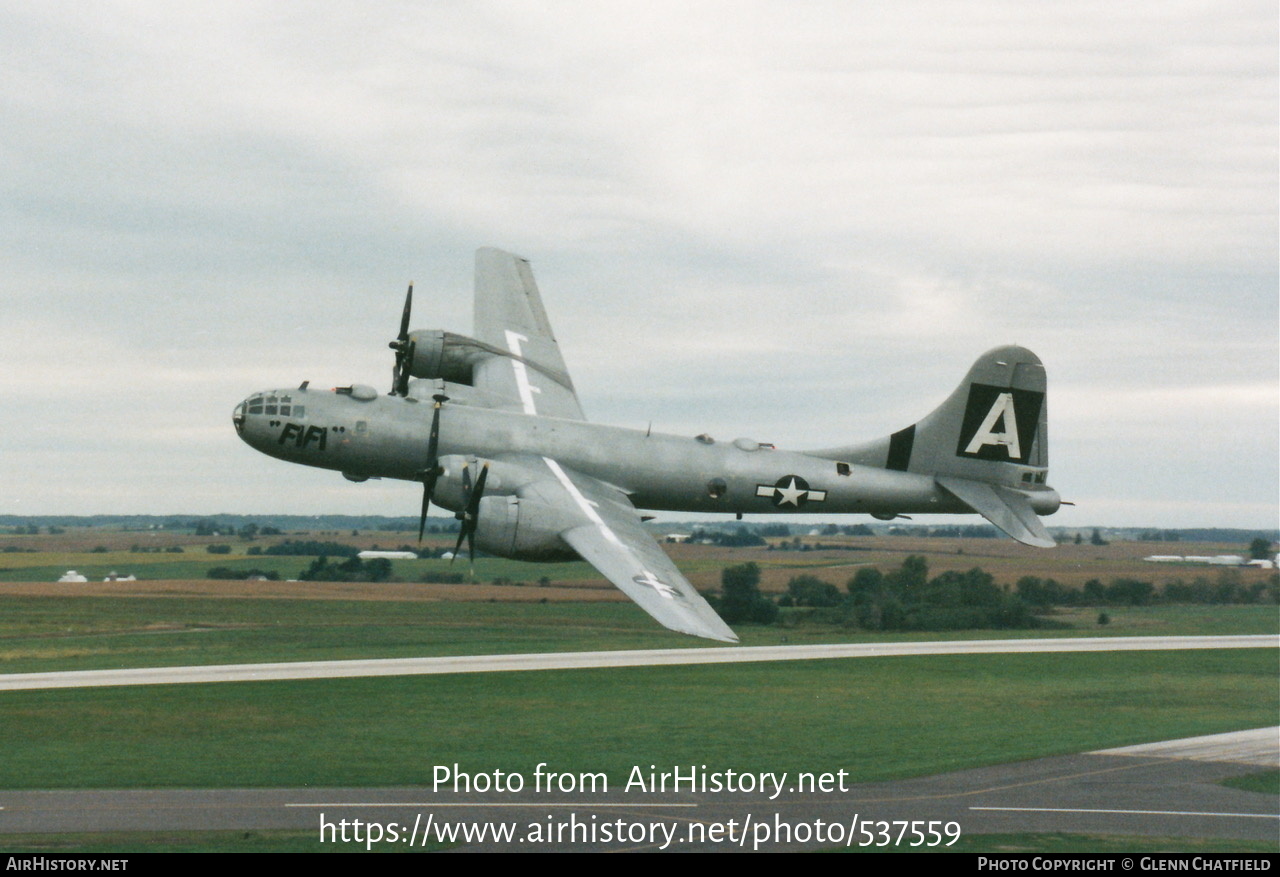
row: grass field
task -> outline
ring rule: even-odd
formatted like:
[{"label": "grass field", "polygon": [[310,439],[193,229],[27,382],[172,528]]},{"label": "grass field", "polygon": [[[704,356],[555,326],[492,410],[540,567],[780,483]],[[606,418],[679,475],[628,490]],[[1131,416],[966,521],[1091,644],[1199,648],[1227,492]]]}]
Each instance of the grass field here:
[{"label": "grass field", "polygon": [[365,785],[430,783],[433,765],[458,763],[468,770],[530,772],[540,760],[564,771],[603,771],[619,782],[634,765],[704,764],[737,770],[848,771],[855,782],[930,774],[967,767],[1275,724],[1278,710],[1276,650],[943,656],[728,665],[15,692],[0,695],[0,739],[6,740],[0,788]]},{"label": "grass field", "polygon": [[[667,631],[611,589],[598,594],[610,602],[520,601],[543,589],[479,586],[420,586],[413,592],[387,585],[400,599],[331,599],[328,585],[290,585],[291,598],[231,596],[256,589],[241,583],[174,583],[163,584],[170,596],[104,597],[19,596],[11,593],[21,585],[0,585],[5,612],[0,615],[0,673],[158,666],[592,650],[718,647],[710,642]],[[1251,606],[1111,608],[1109,625],[1097,626],[1097,610],[1075,610],[1054,615],[1077,626],[1068,631],[973,631],[938,633],[876,633],[803,622],[791,627],[738,627],[743,645],[762,645],[1051,636],[1106,636],[1276,633],[1279,621],[1275,608]],[[497,595],[494,602],[456,602],[433,596],[480,588]],[[368,596],[381,586],[343,586]]]},{"label": "grass field", "polygon": [[[919,657],[761,664],[17,692],[0,693],[0,788],[192,787],[422,784],[430,781],[434,765],[457,763],[469,771],[530,771],[542,760],[563,771],[604,771],[615,784],[635,765],[705,764],[719,770],[848,771],[854,781],[877,780],[1275,724],[1280,713],[1280,656],[1275,650]],[[69,534],[20,538],[37,552],[0,553],[0,673],[123,667],[469,654],[717,646],[663,630],[584,564],[532,565],[482,557],[476,564],[477,585],[413,585],[442,561],[396,561],[391,584],[234,583],[200,580],[213,565],[275,569],[288,578],[311,560],[245,555],[249,543],[234,543],[231,555],[209,555],[188,537],[160,534],[154,544],[184,544],[185,554],[128,552],[140,534]],[[982,566],[1007,585],[1028,574],[1071,583],[1126,574],[1155,581],[1217,574],[1214,569],[1157,567],[1140,561],[1154,546],[1065,546],[1054,552],[1036,552],[1005,540],[845,540],[845,550],[795,552],[668,546],[682,569],[701,588],[715,588],[723,566],[751,560],[761,564],[763,588],[777,592],[802,571],[842,586],[861,564],[893,568],[908,554],[927,550],[931,572]],[[1097,608],[1058,611],[1072,630],[879,635],[818,624],[738,629],[744,645],[921,639],[1277,633],[1280,613],[1275,606],[1107,607],[1110,623],[1100,628]],[[103,837],[80,849],[313,849],[311,836],[262,832],[199,838]],[[1168,849],[1257,849],[1122,839],[1022,835],[965,839],[967,850]],[[70,567],[100,577],[113,570],[139,575],[137,584],[54,585],[50,581]],[[1238,553],[1238,546],[1178,546],[1181,552]],[[399,534],[372,534],[384,548],[408,541]],[[1247,787],[1268,791],[1276,782],[1270,773]],[[74,849],[45,839],[24,849]]]}]

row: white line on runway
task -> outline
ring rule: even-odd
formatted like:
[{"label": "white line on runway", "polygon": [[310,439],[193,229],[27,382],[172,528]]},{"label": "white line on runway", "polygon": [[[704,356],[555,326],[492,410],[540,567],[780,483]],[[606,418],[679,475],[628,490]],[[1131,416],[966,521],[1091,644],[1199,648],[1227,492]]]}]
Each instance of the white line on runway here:
[{"label": "white line on runway", "polygon": [[1020,812],[1071,813],[1118,814],[1141,815],[1167,815],[1178,816],[1274,819],[1280,820],[1280,814],[1264,814],[1242,813],[1147,810],[1111,809],[1059,808],[1005,807],[974,807],[969,810]]},{"label": "white line on runway", "polygon": [[877,643],[794,646],[700,648],[417,658],[194,666],[14,674],[0,675],[0,691],[138,685],[262,681],[623,667],[903,656],[1051,652],[1084,652],[1150,650],[1280,648],[1280,635],[1236,636],[1107,637]]}]

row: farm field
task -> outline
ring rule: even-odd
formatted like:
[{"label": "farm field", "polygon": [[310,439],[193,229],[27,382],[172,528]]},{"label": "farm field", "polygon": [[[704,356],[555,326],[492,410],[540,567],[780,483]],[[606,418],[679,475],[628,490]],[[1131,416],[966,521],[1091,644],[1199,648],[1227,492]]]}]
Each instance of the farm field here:
[{"label": "farm field", "polygon": [[[456,762],[472,769],[528,771],[541,760],[567,771],[603,771],[616,781],[635,763],[706,763],[746,770],[846,770],[859,781],[894,779],[1095,749],[1275,724],[1280,711],[1280,655],[1272,648],[1233,651],[907,657],[782,663],[9,692],[0,697],[0,733],[6,741],[0,789],[415,785],[428,781],[434,764]],[[257,568],[293,578],[314,559],[247,554],[279,538],[240,542],[166,534],[155,538],[183,551],[130,552],[138,533],[0,537],[34,551],[0,552],[0,673],[131,667],[474,654],[718,646],[662,629],[585,564],[530,565],[483,557],[476,560],[473,581],[445,584],[418,581],[425,576],[469,569],[443,560],[392,561],[392,582],[219,581],[203,577],[211,567]],[[1079,585],[1091,578],[1137,577],[1156,582],[1220,574],[1218,570],[1142,563],[1154,545],[1066,546],[1042,553],[1002,540],[826,538],[835,549],[782,550],[665,545],[697,586],[714,590],[726,565],[758,563],[763,591],[778,594],[796,574],[812,574],[840,587],[864,564],[895,570],[909,554],[925,555],[931,573],[981,567],[1006,586],[1027,574]],[[793,616],[777,627],[737,626],[743,645],[1014,637],[1251,634],[1280,632],[1280,612],[1275,605],[1155,605],[1106,608],[1109,624],[1098,626],[1098,607],[1057,608],[1051,618],[1072,626],[1052,631],[869,632]],[[267,832],[248,837],[99,838],[124,849],[308,849],[306,838]],[[56,583],[49,579],[70,569],[134,574],[137,582]],[[408,534],[306,536],[385,549],[410,542]],[[1029,835],[990,841],[1053,850],[1093,841]],[[86,838],[23,839],[28,849],[73,849]],[[1184,553],[1238,553],[1238,546],[1183,546]],[[1239,570],[1244,581],[1267,581],[1264,571]],[[231,544],[227,554],[207,554],[206,544]],[[968,849],[989,848],[976,836]]]}]

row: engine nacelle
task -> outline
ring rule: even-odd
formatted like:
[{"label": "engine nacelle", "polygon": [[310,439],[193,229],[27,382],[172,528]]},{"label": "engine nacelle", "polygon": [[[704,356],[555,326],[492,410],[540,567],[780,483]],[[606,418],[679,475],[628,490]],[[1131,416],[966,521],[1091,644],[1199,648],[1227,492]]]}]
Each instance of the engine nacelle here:
[{"label": "engine nacelle", "polygon": [[477,548],[491,554],[514,559],[544,562],[561,562],[579,559],[577,553],[560,538],[559,533],[573,522],[562,519],[563,515],[553,508],[535,500],[521,499],[515,496],[487,496],[480,501],[475,541]]},{"label": "engine nacelle", "polygon": [[472,338],[441,330],[417,330],[409,334],[413,356],[408,364],[408,373],[414,378],[442,379],[451,383],[473,385],[473,371],[475,364],[492,353],[488,346]]}]

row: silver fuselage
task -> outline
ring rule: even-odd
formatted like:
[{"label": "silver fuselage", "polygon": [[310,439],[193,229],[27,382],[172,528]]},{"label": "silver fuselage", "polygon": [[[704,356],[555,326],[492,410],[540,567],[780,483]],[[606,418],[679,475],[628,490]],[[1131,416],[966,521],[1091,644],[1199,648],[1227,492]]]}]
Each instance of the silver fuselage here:
[{"label": "silver fuselage", "polygon": [[[445,402],[440,417],[439,454],[444,471],[435,502],[455,511],[462,503],[460,473],[463,462],[492,463],[485,494],[515,494],[529,470],[529,461],[544,457],[620,489],[640,509],[738,514],[853,513],[884,515],[919,513],[970,513],[970,509],[938,486],[930,475],[883,469],[740,442],[676,436]],[[409,397],[379,395],[362,399],[342,390],[296,389],[259,393],[237,406],[233,419],[240,437],[255,449],[282,460],[339,471],[355,481],[371,477],[420,480],[426,464],[433,403]],[[1056,491],[1040,489],[1027,496],[1038,513],[1051,514],[1060,503]]]}]

